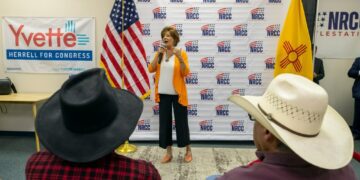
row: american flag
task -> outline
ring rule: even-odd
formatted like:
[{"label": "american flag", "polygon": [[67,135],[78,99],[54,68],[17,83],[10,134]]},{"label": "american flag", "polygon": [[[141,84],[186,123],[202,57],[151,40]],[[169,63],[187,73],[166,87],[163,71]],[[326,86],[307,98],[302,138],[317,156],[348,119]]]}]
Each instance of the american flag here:
[{"label": "american flag", "polygon": [[[135,4],[132,0],[115,0],[110,16],[110,20],[106,26],[105,33],[102,44],[101,61],[102,65],[105,69],[112,84],[117,88],[121,88],[126,89],[141,97],[146,97],[150,92],[150,85],[147,70],[146,53],[142,43],[142,30]],[[122,86],[124,81],[124,88]]]}]

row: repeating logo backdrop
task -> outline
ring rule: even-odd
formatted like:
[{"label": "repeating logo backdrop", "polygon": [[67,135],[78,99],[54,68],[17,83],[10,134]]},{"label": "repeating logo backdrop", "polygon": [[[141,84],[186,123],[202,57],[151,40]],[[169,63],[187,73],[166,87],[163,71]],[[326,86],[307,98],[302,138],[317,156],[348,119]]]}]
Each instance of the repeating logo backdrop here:
[{"label": "repeating logo backdrop", "polygon": [[[137,0],[136,3],[143,29],[143,40],[146,50],[148,63],[152,61],[155,53],[160,46],[160,32],[164,26],[173,26],[181,35],[178,47],[187,51],[191,72],[185,80],[187,85],[189,102],[188,111],[191,140],[252,140],[252,134],[253,122],[248,119],[247,113],[227,100],[229,96],[234,94],[245,95],[262,95],[273,76],[273,70],[277,43],[288,6],[290,1],[280,0]],[[144,111],[136,129],[130,139],[135,140],[158,140],[159,122],[158,118],[159,112],[158,104],[154,104],[154,92],[145,101]],[[154,75],[150,73],[152,90],[154,89]],[[173,119],[173,130],[177,124]],[[175,140],[175,129],[172,136]]]}]

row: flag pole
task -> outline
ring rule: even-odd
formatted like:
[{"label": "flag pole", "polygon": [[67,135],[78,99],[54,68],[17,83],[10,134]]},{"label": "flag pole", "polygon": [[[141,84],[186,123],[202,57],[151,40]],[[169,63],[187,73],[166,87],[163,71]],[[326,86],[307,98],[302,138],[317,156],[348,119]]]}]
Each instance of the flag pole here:
[{"label": "flag pole", "polygon": [[[120,145],[119,147],[115,149],[115,153],[119,155],[128,153],[132,153],[136,151],[137,149],[138,148],[134,145],[130,144],[128,140],[126,140],[124,144]],[[122,39],[121,41],[121,45],[124,49],[125,44],[124,46],[124,12],[125,11],[124,4],[124,0],[121,0],[122,6],[122,13],[121,20],[122,28],[121,35]],[[121,62],[121,69],[125,70],[124,69],[125,65],[124,64],[124,53],[122,53]],[[122,83],[121,88],[123,88],[125,87],[124,80],[124,74],[122,77]]]}]

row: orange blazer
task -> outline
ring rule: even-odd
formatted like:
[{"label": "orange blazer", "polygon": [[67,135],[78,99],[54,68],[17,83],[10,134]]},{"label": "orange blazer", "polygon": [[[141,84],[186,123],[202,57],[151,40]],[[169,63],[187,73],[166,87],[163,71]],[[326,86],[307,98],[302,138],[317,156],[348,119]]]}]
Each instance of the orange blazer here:
[{"label": "orange blazer", "polygon": [[[187,106],[188,104],[187,91],[185,82],[185,78],[190,72],[189,64],[188,63],[188,59],[187,55],[185,51],[181,50],[181,56],[185,64],[185,69],[183,73],[181,72],[179,59],[174,55],[175,57],[174,73],[173,80],[173,86],[176,92],[178,93],[179,97],[178,101],[180,105]],[[152,68],[151,62],[148,66],[149,73],[150,72],[151,73],[155,72],[155,102],[160,102],[160,97],[158,93],[158,85],[161,71],[160,64],[157,63],[156,68]],[[153,61],[155,60],[154,58]]]}]

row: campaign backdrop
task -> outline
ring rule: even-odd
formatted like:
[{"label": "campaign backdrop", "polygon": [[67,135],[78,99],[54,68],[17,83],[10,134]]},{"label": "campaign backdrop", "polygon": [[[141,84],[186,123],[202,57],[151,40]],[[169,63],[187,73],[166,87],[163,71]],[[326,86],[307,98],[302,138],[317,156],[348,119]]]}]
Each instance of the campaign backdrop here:
[{"label": "campaign backdrop", "polygon": [[315,43],[318,47],[317,57],[322,58],[329,58],[340,59],[344,58],[349,59],[353,59],[356,57],[360,56],[360,1],[356,0],[346,0],[342,1],[332,0],[318,0],[318,11],[316,19],[316,36]]},{"label": "campaign backdrop", "polygon": [[[135,3],[142,23],[143,41],[147,56],[148,64],[152,61],[155,53],[158,49],[161,41],[160,32],[164,26],[173,26],[180,33],[180,41],[178,46],[187,52],[189,60],[191,72],[186,80],[189,102],[188,110],[190,134],[191,140],[252,140],[252,134],[253,122],[249,120],[247,113],[226,99],[232,94],[247,95],[262,95],[273,76],[274,63],[277,43],[289,4],[289,0],[136,0]],[[144,111],[130,140],[157,140],[159,135],[159,106],[154,101],[154,91],[144,102]],[[154,74],[150,74],[152,91],[154,89]],[[174,129],[172,138],[176,138]],[[176,124],[173,119],[173,130]]]},{"label": "campaign backdrop", "polygon": [[91,68],[95,67],[95,18],[66,18],[20,17],[3,17],[2,27],[3,33],[3,50],[6,72],[18,72],[41,73],[68,73],[73,74]]}]

